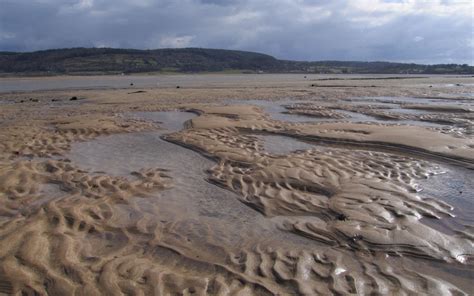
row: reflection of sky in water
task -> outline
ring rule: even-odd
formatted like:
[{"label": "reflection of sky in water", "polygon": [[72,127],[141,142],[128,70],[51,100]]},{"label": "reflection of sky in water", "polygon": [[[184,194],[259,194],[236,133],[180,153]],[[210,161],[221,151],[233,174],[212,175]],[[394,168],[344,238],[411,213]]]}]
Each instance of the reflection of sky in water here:
[{"label": "reflection of sky in water", "polygon": [[444,165],[447,169],[446,173],[433,176],[426,180],[420,180],[419,183],[422,190],[420,196],[427,198],[435,198],[443,201],[454,207],[453,214],[457,217],[444,217],[440,220],[424,219],[425,222],[441,230],[449,232],[449,229],[463,230],[465,226],[474,225],[474,171],[460,167],[449,165]]},{"label": "reflection of sky in water", "polygon": [[[336,112],[344,114],[348,117],[342,119],[308,116],[297,114],[287,114],[287,109],[283,106],[300,103],[314,103],[315,105],[328,106],[332,106],[331,102],[308,101],[294,100],[269,101],[265,100],[226,100],[225,104],[236,105],[244,104],[247,105],[254,105],[262,108],[264,112],[268,114],[272,119],[281,121],[297,123],[300,122],[322,122],[356,122],[361,123],[365,122],[390,124],[413,125],[432,127],[442,127],[447,126],[440,123],[426,121],[410,120],[392,120],[380,119],[374,116],[364,114],[357,112],[338,109],[332,109]],[[397,104],[390,103],[388,104],[382,104],[391,107],[386,109],[379,109],[385,112],[403,113],[410,114],[425,114],[434,113],[434,111],[407,109],[402,108]],[[365,101],[356,101],[354,105],[366,105]],[[367,101],[367,104],[373,105],[373,101]],[[351,104],[354,102],[346,102]]]},{"label": "reflection of sky in water", "polygon": [[297,139],[291,137],[275,135],[257,135],[256,137],[263,141],[263,147],[266,152],[273,154],[278,154],[285,155],[294,152],[298,150],[309,150],[315,148],[315,145],[301,141]]},{"label": "reflection of sky in water", "polygon": [[359,97],[354,97],[350,99],[354,101],[354,102],[363,101],[379,103],[383,103],[387,105],[391,104],[392,105],[398,105],[401,103],[429,104],[436,104],[457,103],[443,97],[438,98],[434,97],[428,97],[424,98],[420,97],[363,97],[357,98]]},{"label": "reflection of sky in water", "polygon": [[460,97],[466,97],[473,98],[474,96],[474,92],[471,93],[465,93],[449,94],[439,94],[440,97],[457,98]]},{"label": "reflection of sky in water", "polygon": [[[290,244],[317,244],[317,243],[290,233],[277,230],[272,221],[238,200],[239,196],[233,192],[207,181],[209,176],[206,170],[214,166],[215,162],[188,148],[163,140],[161,136],[170,132],[182,129],[184,121],[196,115],[184,112],[136,112],[128,115],[136,118],[158,122],[162,122],[162,126],[170,129],[151,132],[140,132],[102,136],[90,141],[73,143],[71,150],[67,157],[76,165],[82,169],[98,173],[102,172],[108,175],[130,178],[132,172],[142,169],[156,168],[165,169],[165,174],[172,177],[172,184],[171,188],[153,193],[152,197],[135,199],[141,213],[149,213],[155,217],[171,221],[182,219],[193,219],[193,225],[212,230],[224,227],[230,236],[223,238],[216,230],[214,239],[223,241],[227,239],[231,245],[236,244],[256,233],[258,238],[269,239],[280,237]],[[127,220],[128,215],[124,215],[121,219]]]}]

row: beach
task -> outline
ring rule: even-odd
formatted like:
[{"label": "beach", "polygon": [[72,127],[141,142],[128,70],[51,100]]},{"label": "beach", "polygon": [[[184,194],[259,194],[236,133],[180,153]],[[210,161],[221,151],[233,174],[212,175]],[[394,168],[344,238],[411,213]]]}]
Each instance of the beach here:
[{"label": "beach", "polygon": [[374,294],[395,295],[469,295],[474,293],[474,136],[474,80],[471,76],[407,75],[204,74],[200,75],[139,75],[76,77],[0,78],[0,293],[20,295],[322,295]]}]

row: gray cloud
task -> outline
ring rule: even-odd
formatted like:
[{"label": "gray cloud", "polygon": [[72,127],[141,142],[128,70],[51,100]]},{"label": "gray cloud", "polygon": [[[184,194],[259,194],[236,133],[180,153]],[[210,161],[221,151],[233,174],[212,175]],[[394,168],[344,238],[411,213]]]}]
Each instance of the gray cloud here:
[{"label": "gray cloud", "polygon": [[147,48],[176,47],[205,47],[250,50],[268,53],[282,59],[311,60],[383,60],[424,63],[463,63],[474,64],[473,57],[474,47],[472,5],[471,0],[435,0],[431,1],[411,0],[335,0],[331,1],[313,0],[133,0],[0,0],[0,50],[27,51],[63,47],[104,47]]}]

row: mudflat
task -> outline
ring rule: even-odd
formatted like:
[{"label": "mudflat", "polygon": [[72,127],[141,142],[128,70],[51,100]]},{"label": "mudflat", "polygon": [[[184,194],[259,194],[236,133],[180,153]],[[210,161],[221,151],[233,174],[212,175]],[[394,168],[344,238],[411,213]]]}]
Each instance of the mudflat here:
[{"label": "mudflat", "polygon": [[474,78],[466,76],[308,75],[261,75],[180,75],[160,76],[17,78],[0,79],[0,293],[22,295],[272,295],[391,294],[468,295],[474,293]]}]

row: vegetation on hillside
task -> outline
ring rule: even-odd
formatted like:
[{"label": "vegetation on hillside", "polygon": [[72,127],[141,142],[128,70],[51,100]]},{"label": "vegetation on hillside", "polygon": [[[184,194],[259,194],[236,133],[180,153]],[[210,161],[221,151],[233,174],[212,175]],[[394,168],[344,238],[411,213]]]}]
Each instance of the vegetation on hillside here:
[{"label": "vegetation on hillside", "polygon": [[72,48],[70,49],[57,49],[24,53],[8,52],[0,52],[0,74],[40,75],[71,74],[100,74],[154,72],[179,72],[183,73],[233,71],[257,73],[263,72],[278,73],[346,73],[401,74],[474,74],[474,67],[466,65],[449,64],[435,65],[426,65],[399,63],[381,62],[326,61],[312,62],[280,60],[265,54],[241,51],[214,49],[192,48],[145,50],[101,48]]}]

